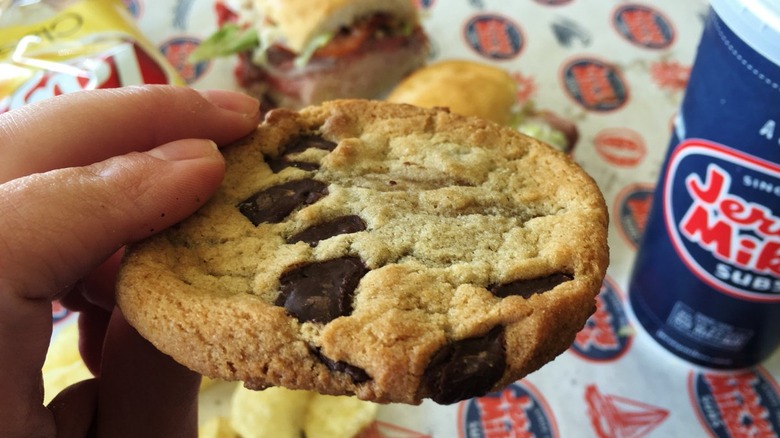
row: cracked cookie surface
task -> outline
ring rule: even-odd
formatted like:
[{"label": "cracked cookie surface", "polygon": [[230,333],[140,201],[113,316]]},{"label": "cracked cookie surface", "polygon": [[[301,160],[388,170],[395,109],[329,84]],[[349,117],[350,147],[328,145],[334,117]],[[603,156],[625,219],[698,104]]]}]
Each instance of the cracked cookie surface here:
[{"label": "cracked cookie surface", "polygon": [[608,262],[606,206],[596,184],[569,157],[508,128],[439,110],[369,101],[336,101],[298,111],[271,111],[254,134],[224,150],[228,172],[218,193],[192,217],[164,232],[128,249],[120,274],[117,300],[128,321],[158,348],[186,366],[210,377],[244,381],[247,387],[257,389],[276,385],[331,394],[355,394],[360,398],[382,402],[418,403],[426,397],[444,405],[499,389],[543,365],[567,349],[592,312]]}]

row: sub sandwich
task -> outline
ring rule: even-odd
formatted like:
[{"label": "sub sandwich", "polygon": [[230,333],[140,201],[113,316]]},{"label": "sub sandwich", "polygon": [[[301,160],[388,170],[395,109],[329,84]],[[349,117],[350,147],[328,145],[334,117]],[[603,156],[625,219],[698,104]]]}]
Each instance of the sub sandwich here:
[{"label": "sub sandwich", "polygon": [[223,56],[238,55],[240,63],[236,70],[238,84],[253,95],[270,99],[273,106],[296,108],[337,98],[374,98],[393,87],[400,79],[423,64],[429,52],[428,40],[421,26],[415,5],[409,0],[242,0],[218,4],[218,15],[221,25],[220,30],[203,42],[193,55],[193,61]]}]

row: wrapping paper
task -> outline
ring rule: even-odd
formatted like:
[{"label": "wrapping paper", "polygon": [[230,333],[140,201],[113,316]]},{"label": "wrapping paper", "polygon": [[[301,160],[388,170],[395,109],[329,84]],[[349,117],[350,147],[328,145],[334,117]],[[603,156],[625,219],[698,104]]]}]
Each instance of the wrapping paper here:
[{"label": "wrapping paper", "polygon": [[[377,420],[363,436],[378,437],[612,437],[777,436],[780,429],[780,354],[754,369],[731,373],[718,373],[687,364],[659,347],[633,318],[626,299],[628,277],[652,198],[652,191],[669,141],[671,125],[685,88],[708,5],[705,0],[640,2],[609,0],[416,0],[433,47],[432,60],[458,58],[493,64],[510,71],[518,83],[518,99],[553,112],[577,124],[580,136],[572,155],[597,181],[609,205],[611,220],[610,231],[611,263],[598,300],[597,310],[569,350],[549,364],[501,392],[449,406],[426,402],[419,406],[389,405],[380,407]],[[186,60],[190,52],[217,27],[214,0],[124,0],[139,27],[192,88],[238,88],[233,80],[234,58],[191,64]],[[55,320],[69,321],[67,310],[54,308]],[[226,409],[217,399],[214,410]]]}]

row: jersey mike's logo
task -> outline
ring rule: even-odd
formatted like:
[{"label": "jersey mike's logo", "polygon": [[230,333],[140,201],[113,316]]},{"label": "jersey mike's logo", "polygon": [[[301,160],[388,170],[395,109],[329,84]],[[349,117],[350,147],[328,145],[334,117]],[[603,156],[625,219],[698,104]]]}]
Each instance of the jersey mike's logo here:
[{"label": "jersey mike's logo", "polygon": [[638,248],[645,229],[653,199],[654,193],[654,189],[652,185],[644,184],[633,184],[622,190],[617,196],[614,210],[618,219],[617,226],[618,231],[631,248],[636,249]]},{"label": "jersey mike's logo", "polygon": [[712,142],[692,138],[679,145],[670,158],[663,189],[665,222],[675,248],[688,268],[703,281],[725,294],[751,301],[780,302],[780,219],[775,212],[780,196],[780,166]]},{"label": "jersey mike's logo", "polygon": [[467,22],[464,28],[464,34],[467,44],[480,55],[493,60],[505,60],[517,57],[524,47],[524,38],[520,27],[508,18],[495,14],[486,14],[473,17]]},{"label": "jersey mike's logo", "polygon": [[189,62],[189,55],[197,48],[200,43],[200,39],[189,37],[176,37],[165,42],[160,46],[160,50],[169,62],[178,72],[187,84],[191,84],[201,77],[205,72],[210,64],[209,60],[196,63]]},{"label": "jersey mike's logo", "polygon": [[613,24],[620,35],[630,42],[641,47],[652,49],[663,49],[668,47],[674,42],[675,34],[671,21],[657,10],[648,6],[635,4],[625,4],[617,8],[613,16]]},{"label": "jersey mike's logo", "polygon": [[593,58],[578,58],[564,65],[562,72],[562,81],[565,90],[572,99],[587,110],[598,112],[609,112],[622,108],[628,100],[629,94],[628,86],[616,67],[603,61]]},{"label": "jersey mike's logo", "polygon": [[700,373],[692,372],[689,376],[689,392],[700,421],[715,437],[723,438],[738,437],[776,437],[780,431],[780,392],[776,383],[767,373],[760,369],[755,371],[740,373]]},{"label": "jersey mike's logo", "polygon": [[586,359],[601,362],[607,362],[616,360],[628,351],[632,338],[632,331],[629,323],[618,291],[615,285],[609,278],[605,278],[600,292],[596,298],[596,311],[588,320],[585,326],[577,335],[571,349],[574,353]]},{"label": "jersey mike's logo", "polygon": [[555,438],[559,436],[556,424],[551,411],[546,402],[531,384],[524,380],[512,384],[504,390],[462,402],[459,407],[459,437],[464,438],[501,438],[513,436],[520,437]]}]

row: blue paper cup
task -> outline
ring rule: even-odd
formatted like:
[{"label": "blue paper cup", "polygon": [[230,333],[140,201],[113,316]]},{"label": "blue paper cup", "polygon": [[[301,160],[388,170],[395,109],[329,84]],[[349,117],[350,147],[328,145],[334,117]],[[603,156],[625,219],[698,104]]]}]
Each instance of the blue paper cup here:
[{"label": "blue paper cup", "polygon": [[717,369],[738,369],[756,365],[773,353],[780,344],[780,3],[776,0],[712,0],[704,30],[655,194],[652,208],[629,283],[629,299],[636,318],[657,342],[671,352],[695,364]]}]

